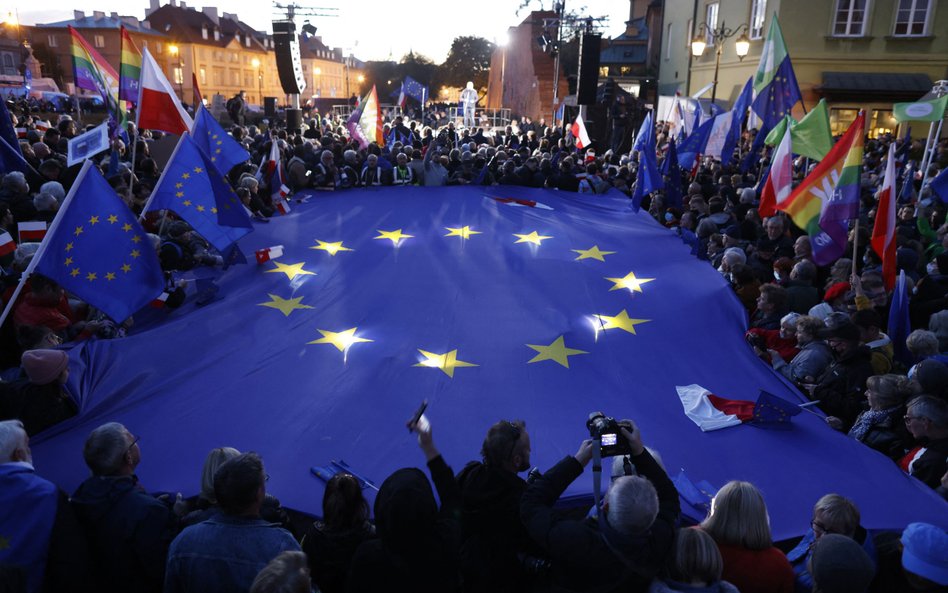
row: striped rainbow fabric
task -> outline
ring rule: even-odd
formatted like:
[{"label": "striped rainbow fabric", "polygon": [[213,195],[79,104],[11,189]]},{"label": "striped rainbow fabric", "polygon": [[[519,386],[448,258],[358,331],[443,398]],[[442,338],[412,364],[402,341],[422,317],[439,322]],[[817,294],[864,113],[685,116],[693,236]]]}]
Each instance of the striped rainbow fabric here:
[{"label": "striped rainbow fabric", "polygon": [[142,60],[142,56],[124,25],[121,29],[121,41],[119,98],[130,103],[138,105],[139,97]]}]

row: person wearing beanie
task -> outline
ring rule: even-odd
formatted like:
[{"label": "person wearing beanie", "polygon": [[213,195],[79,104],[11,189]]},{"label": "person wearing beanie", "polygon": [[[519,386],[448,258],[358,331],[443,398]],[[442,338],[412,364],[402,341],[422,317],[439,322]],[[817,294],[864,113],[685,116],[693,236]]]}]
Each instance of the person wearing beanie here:
[{"label": "person wearing beanie", "polygon": [[813,545],[810,561],[810,573],[813,578],[813,593],[862,593],[867,590],[875,574],[875,565],[860,545],[849,537],[837,534],[826,534]]},{"label": "person wearing beanie", "polygon": [[68,356],[63,350],[39,349],[25,351],[20,360],[27,378],[10,384],[6,399],[6,417],[1,419],[18,419],[22,421],[25,431],[31,436],[77,414],[79,408],[64,388],[68,375]]},{"label": "person wearing beanie", "polygon": [[930,524],[917,522],[909,524],[903,532],[901,540],[903,548],[901,561],[905,578],[912,589],[920,591],[944,590],[948,585],[948,534],[942,529]]},{"label": "person wearing beanie", "polygon": [[849,321],[832,328],[827,327],[818,332],[818,337],[825,339],[827,344],[833,352],[835,361],[817,378],[816,385],[811,394],[811,399],[820,401],[819,407],[826,415],[838,418],[840,422],[835,428],[846,431],[850,429],[857,416],[863,409],[866,402],[864,393],[867,379],[873,375],[870,349],[861,343],[859,329]]}]

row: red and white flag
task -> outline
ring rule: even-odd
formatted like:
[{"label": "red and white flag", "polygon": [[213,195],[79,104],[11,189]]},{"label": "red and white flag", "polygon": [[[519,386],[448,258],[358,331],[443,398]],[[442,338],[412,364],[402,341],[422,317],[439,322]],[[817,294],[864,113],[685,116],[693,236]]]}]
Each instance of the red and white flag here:
[{"label": "red and white flag", "polygon": [[0,235],[0,257],[10,254],[16,250],[17,246],[12,237],[8,232],[2,232]]},{"label": "red and white flag", "polygon": [[686,414],[702,431],[706,432],[739,425],[754,418],[755,402],[744,400],[731,400],[719,397],[697,384],[685,386],[677,386],[676,388]]},{"label": "red and white flag", "polygon": [[758,210],[761,218],[774,216],[779,205],[783,203],[792,193],[792,180],[793,176],[792,163],[792,152],[791,135],[788,126],[774,154],[773,162],[766,182],[761,192],[761,198]]},{"label": "red and white flag", "polygon": [[277,211],[279,211],[281,215],[287,215],[291,210],[289,202],[282,196],[286,194],[282,194],[278,199],[274,198],[275,202],[274,204]]},{"label": "red and white flag", "polygon": [[184,108],[175,93],[172,86],[164,75],[147,48],[143,48],[137,125],[141,129],[161,130],[173,134],[180,135],[191,129],[193,122],[191,117]]},{"label": "red and white flag", "polygon": [[878,204],[871,242],[873,249],[882,260],[882,273],[885,287],[888,291],[894,289],[896,278],[896,239],[895,235],[896,223],[897,196],[895,190],[896,178],[895,155],[895,142],[890,144],[883,185],[878,195]]},{"label": "red and white flag", "polygon": [[255,250],[256,260],[258,265],[277,258],[282,257],[284,248],[281,244],[276,246]]},{"label": "red and white flag", "polygon": [[275,207],[284,215],[290,211],[289,205],[284,198],[290,193],[290,189],[285,183],[285,177],[279,147],[276,140],[273,140],[271,148],[267,168],[271,193],[271,200]]},{"label": "red and white flag", "polygon": [[30,242],[41,242],[44,238],[47,232],[47,223],[43,221],[28,221],[18,223],[19,243]]},{"label": "red and white flag", "polygon": [[149,304],[153,308],[160,309],[166,307],[166,302],[170,294],[166,291],[164,291]]},{"label": "red and white flag", "polygon": [[16,134],[18,139],[26,139],[28,134],[28,129],[25,127],[17,127],[16,129],[15,127]]},{"label": "red and white flag", "polygon": [[576,140],[575,145],[577,149],[581,149],[591,144],[591,140],[588,134],[581,114],[578,114],[570,129],[571,133]]}]

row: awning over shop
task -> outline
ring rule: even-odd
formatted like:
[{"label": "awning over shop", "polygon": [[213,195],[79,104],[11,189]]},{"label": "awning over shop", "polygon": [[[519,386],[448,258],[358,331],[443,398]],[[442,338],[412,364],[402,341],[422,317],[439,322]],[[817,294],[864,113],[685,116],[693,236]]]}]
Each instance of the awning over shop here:
[{"label": "awning over shop", "polygon": [[932,86],[931,78],[926,74],[904,73],[840,72],[822,72],[822,84],[814,89],[819,95],[831,101],[900,101],[915,100],[931,90]]}]

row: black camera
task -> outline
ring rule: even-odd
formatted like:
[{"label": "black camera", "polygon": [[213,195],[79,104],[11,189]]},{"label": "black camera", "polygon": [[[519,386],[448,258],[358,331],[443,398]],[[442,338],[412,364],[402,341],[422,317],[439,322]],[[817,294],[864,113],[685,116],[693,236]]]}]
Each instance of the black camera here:
[{"label": "black camera", "polygon": [[620,423],[613,418],[605,416],[602,412],[594,412],[589,415],[586,425],[593,439],[601,439],[601,457],[608,457],[622,455],[630,455],[632,451],[629,442],[620,434],[620,427],[631,431],[632,425],[625,423]]}]

